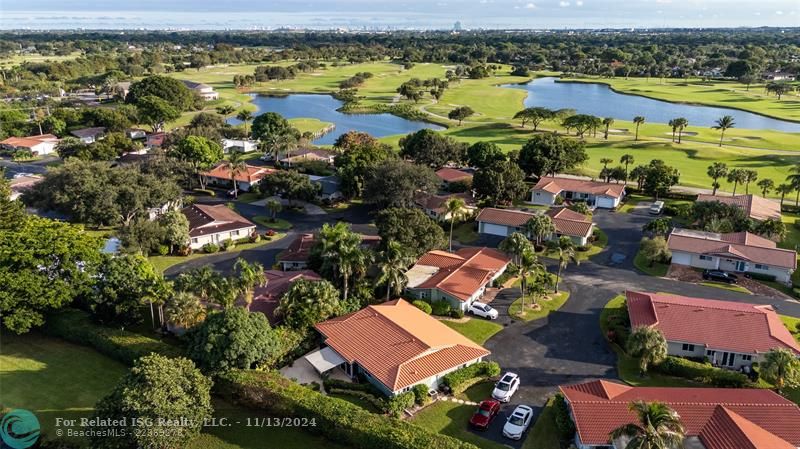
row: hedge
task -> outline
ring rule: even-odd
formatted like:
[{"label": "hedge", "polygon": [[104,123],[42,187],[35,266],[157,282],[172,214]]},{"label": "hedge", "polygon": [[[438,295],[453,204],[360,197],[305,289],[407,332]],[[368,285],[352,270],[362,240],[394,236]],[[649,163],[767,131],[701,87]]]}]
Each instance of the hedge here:
[{"label": "hedge", "polygon": [[283,352],[274,352],[271,357],[261,362],[261,365],[277,369],[285,366],[314,349],[317,345],[317,336],[315,332],[310,332],[307,330],[297,330],[289,328],[285,326],[279,326],[272,329],[277,335],[277,339],[281,344]]},{"label": "hedge", "polygon": [[707,363],[701,363],[678,357],[672,356],[668,356],[666,360],[660,364],[652,367],[653,370],[666,375],[686,378],[711,385],[716,387],[731,388],[741,388],[745,387],[749,384],[749,380],[747,376],[738,372],[715,367]]},{"label": "hedge", "polygon": [[415,402],[415,394],[411,391],[406,391],[408,392],[400,393],[388,399],[386,408],[388,413],[392,416],[397,417],[401,417],[405,409],[407,409],[413,406]]},{"label": "hedge", "polygon": [[752,273],[748,273],[749,277],[756,280],[771,282],[776,281],[776,276],[774,275],[765,274],[761,273],[756,273],[750,272]]},{"label": "hedge", "polygon": [[413,387],[411,391],[413,392],[415,399],[416,404],[423,406],[427,404],[430,400],[429,391],[429,387],[424,384],[418,384]]},{"label": "hedge", "polygon": [[372,413],[341,399],[324,396],[284,378],[278,372],[263,372],[248,370],[234,370],[219,378],[215,385],[216,392],[240,404],[267,412],[271,416],[282,417],[289,416],[314,420],[314,425],[305,428],[309,431],[320,434],[330,440],[351,448],[360,449],[478,449],[474,445],[443,435],[431,433],[411,423],[398,419]]},{"label": "hedge", "polygon": [[383,399],[379,398],[372,394],[361,390],[342,388],[326,388],[326,392],[330,394],[337,394],[353,396],[364,400],[370,403],[378,410],[384,413],[389,412],[387,402]]},{"label": "hedge", "polygon": [[93,322],[88,313],[77,309],[63,309],[48,316],[45,325],[42,330],[45,334],[63,339],[77,344],[90,346],[104,354],[127,365],[133,365],[134,361],[142,356],[157,353],[169,357],[183,356],[183,351],[179,348],[150,337],[127,331],[102,326]]},{"label": "hedge", "polygon": [[432,308],[430,304],[422,300],[416,300],[412,302],[413,305],[427,314],[431,315],[432,311]]},{"label": "hedge", "polygon": [[369,382],[357,383],[349,382],[333,378],[328,378],[323,380],[323,384],[326,390],[335,389],[339,389],[356,391],[360,391],[378,397],[382,397],[383,393],[376,387]]},{"label": "hedge", "polygon": [[449,316],[450,312],[452,308],[449,302],[445,301],[435,301],[431,303],[432,311],[432,315],[443,316]]},{"label": "hedge", "polygon": [[576,430],[574,423],[570,415],[569,408],[562,393],[558,393],[554,396],[553,403],[553,408],[555,412],[555,418],[556,430],[561,441],[569,441],[574,437]]},{"label": "hedge", "polygon": [[477,382],[500,374],[500,366],[495,362],[483,361],[454,371],[447,374],[443,377],[443,384],[450,388],[453,393],[460,393],[470,386]]}]

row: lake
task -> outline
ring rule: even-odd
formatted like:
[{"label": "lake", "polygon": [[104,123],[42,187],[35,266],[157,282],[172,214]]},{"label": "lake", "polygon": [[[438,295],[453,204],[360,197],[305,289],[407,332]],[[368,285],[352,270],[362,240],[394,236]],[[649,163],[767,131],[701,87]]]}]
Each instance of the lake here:
[{"label": "lake", "polygon": [[[253,95],[253,103],[257,108],[256,115],[268,112],[277,112],[287,119],[296,118],[314,118],[335,124],[335,129],[315,140],[314,143],[320,145],[333,144],[339,136],[349,131],[357,131],[366,132],[375,137],[382,137],[392,135],[411,133],[425,128],[440,130],[445,129],[437,125],[425,122],[408,120],[388,113],[372,114],[346,114],[337,110],[343,103],[329,95],[319,94],[291,94],[284,96],[277,96]],[[242,123],[235,119],[228,119],[229,124],[237,124]]]},{"label": "lake", "polygon": [[528,95],[524,102],[525,107],[539,106],[552,109],[571,108],[580,113],[631,121],[635,115],[645,116],[647,122],[666,123],[677,117],[684,117],[688,119],[690,126],[712,127],[715,120],[725,115],[734,116],[736,128],[753,129],[768,129],[786,132],[800,132],[800,123],[789,122],[735,109],[672,103],[634,95],[621,94],[613,91],[606,84],[588,83],[556,82],[556,78],[546,77],[536,79],[525,84],[509,84],[502,87],[528,90]]}]

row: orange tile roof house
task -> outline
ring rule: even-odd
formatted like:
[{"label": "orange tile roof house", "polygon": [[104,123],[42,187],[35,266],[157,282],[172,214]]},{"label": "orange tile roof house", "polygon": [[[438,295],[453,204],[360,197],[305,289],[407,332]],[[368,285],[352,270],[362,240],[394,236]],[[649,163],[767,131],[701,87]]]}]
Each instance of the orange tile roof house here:
[{"label": "orange tile roof house", "polygon": [[218,205],[194,204],[182,209],[181,212],[187,217],[189,224],[190,248],[199,249],[208,244],[220,244],[226,240],[237,240],[249,237],[255,230],[255,225],[223,204]]},{"label": "orange tile roof house", "polygon": [[571,416],[576,426],[575,445],[580,449],[599,448],[623,449],[628,441],[616,440],[611,443],[609,435],[614,429],[629,423],[638,423],[636,415],[628,409],[632,401],[662,402],[677,412],[685,429],[686,438],[682,447],[689,449],[796,449],[800,444],[800,410],[796,404],[768,389],[679,388],[659,387],[634,387],[604,380],[598,380],[585,383],[560,387],[571,411]]},{"label": "orange tile roof house", "polygon": [[54,134],[43,134],[41,135],[35,135],[24,137],[10,137],[1,141],[0,142],[0,146],[13,149],[28,149],[38,155],[45,155],[53,153],[59,140]]},{"label": "orange tile roof house", "polygon": [[[285,251],[278,255],[277,259],[277,263],[281,265],[281,269],[285,271],[296,270],[303,270],[307,267],[311,249],[316,239],[315,235],[311,233],[305,233],[297,236],[289,245]],[[379,236],[367,235],[361,234],[361,247],[377,247],[381,240]]]},{"label": "orange tile roof house", "polygon": [[[265,177],[277,171],[274,169],[246,164],[245,170],[236,175],[236,180],[239,190],[244,191],[249,191],[251,187],[258,184]],[[221,163],[210,170],[202,173],[202,175],[206,180],[209,185],[232,186],[231,176],[231,172],[226,165]]]},{"label": "orange tile roof house", "polygon": [[432,302],[439,301],[448,301],[452,307],[466,311],[472,303],[482,296],[486,288],[505,271],[511,259],[498,249],[469,247],[460,249],[454,253],[438,250],[430,251],[422,256],[412,268],[407,272],[408,282],[406,290],[412,296]]},{"label": "orange tile roof house", "polygon": [[465,205],[461,210],[462,215],[468,216],[472,216],[476,209],[476,202],[472,194],[467,191],[462,193],[458,193],[443,195],[434,195],[425,193],[421,193],[416,196],[414,200],[416,206],[423,210],[428,216],[438,221],[450,220],[450,214],[446,209],[446,202],[452,198],[459,198],[463,200]]},{"label": "orange tile roof house", "polygon": [[674,295],[627,291],[626,296],[629,316],[632,328],[644,326],[657,328],[663,333],[668,343],[668,354],[683,357],[707,357],[714,364],[721,367],[738,370],[755,362],[762,362],[763,355],[772,349],[785,348],[800,356],[800,346],[771,306],[696,298]]},{"label": "orange tile roof house", "polygon": [[335,153],[328,150],[312,148],[305,148],[291,153],[290,155],[280,159],[279,162],[288,167],[298,163],[313,161],[321,161],[333,166],[335,157]]},{"label": "orange tile roof house", "polygon": [[788,284],[791,283],[791,276],[797,267],[797,253],[792,250],[777,248],[776,243],[753,234],[745,232],[723,234],[675,228],[668,237],[668,246],[672,254],[672,263],[706,269],[718,269],[728,271],[746,273],[757,273],[775,277],[776,281]]},{"label": "orange tile roof house", "polygon": [[441,179],[443,185],[446,186],[450,183],[457,182],[471,182],[473,177],[472,173],[462,170],[446,167],[438,170],[434,173]]},{"label": "orange tile roof house", "polygon": [[608,183],[561,177],[542,177],[531,190],[530,203],[541,205],[554,205],[558,196],[567,201],[585,201],[591,207],[607,208],[612,209],[617,207],[625,194],[625,185]]},{"label": "orange tile roof house", "polygon": [[[536,216],[538,212],[533,212],[507,209],[483,208],[476,218],[479,233],[502,236],[507,236],[514,232],[525,233],[525,225],[532,217]],[[568,236],[578,245],[587,245],[594,228],[594,225],[589,217],[563,207],[554,207],[545,212],[551,219],[557,232],[548,238]]]},{"label": "orange tile roof house", "polygon": [[735,206],[745,211],[748,216],[754,220],[763,221],[770,219],[781,220],[781,211],[779,203],[754,195],[720,196],[704,194],[699,194],[695,202],[718,202]]},{"label": "orange tile roof house", "polygon": [[320,323],[314,327],[323,335],[326,347],[307,356],[307,360],[321,373],[340,367],[351,377],[362,375],[388,396],[410,390],[414,385],[423,384],[431,388],[437,388],[441,379],[449,372],[478,362],[490,354],[490,352],[404,300],[398,299],[381,304],[369,306],[359,311]]},{"label": "orange tile roof house", "polygon": [[245,306],[252,312],[260,312],[265,314],[271,324],[276,324],[281,321],[281,317],[277,316],[275,312],[283,295],[287,292],[294,282],[301,280],[319,281],[323,279],[318,274],[311,270],[293,271],[267,270],[263,273],[267,284],[255,288],[253,294],[253,300]]}]

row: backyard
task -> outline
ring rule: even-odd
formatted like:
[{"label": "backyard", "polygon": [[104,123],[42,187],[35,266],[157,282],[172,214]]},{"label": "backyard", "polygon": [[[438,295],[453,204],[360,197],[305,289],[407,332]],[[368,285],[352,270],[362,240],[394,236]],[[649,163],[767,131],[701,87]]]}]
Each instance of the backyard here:
[{"label": "backyard", "polygon": [[492,321],[475,317],[473,318],[467,318],[458,321],[446,319],[441,320],[441,322],[465,336],[471,340],[481,345],[493,335],[502,330],[502,326]]}]

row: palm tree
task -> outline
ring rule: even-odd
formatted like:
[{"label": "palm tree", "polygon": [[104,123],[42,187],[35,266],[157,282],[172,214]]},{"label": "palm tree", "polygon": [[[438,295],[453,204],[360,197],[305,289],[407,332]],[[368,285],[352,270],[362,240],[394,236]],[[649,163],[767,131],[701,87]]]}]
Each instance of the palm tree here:
[{"label": "palm tree", "polygon": [[176,293],[166,301],[165,308],[165,314],[168,323],[186,329],[190,328],[204,320],[206,315],[206,309],[202,305],[196,296],[188,292],[183,291]]},{"label": "palm tree", "polygon": [[531,249],[527,249],[520,257],[520,262],[518,266],[519,270],[519,274],[521,277],[521,292],[522,310],[525,311],[525,297],[528,281],[528,277],[533,273],[541,270],[545,270],[544,266],[538,262],[538,260],[535,254]]},{"label": "palm tree", "polygon": [[241,291],[237,282],[233,279],[220,276],[210,285],[210,299],[215,303],[225,309],[228,309],[234,306]]},{"label": "palm tree", "polygon": [[776,187],[776,192],[780,194],[781,196],[780,203],[780,207],[782,208],[785,196],[786,195],[791,193],[795,190],[793,186],[789,184],[781,184]]},{"label": "palm tree", "polygon": [[232,106],[228,105],[224,105],[216,108],[217,113],[222,116],[227,118],[227,117],[231,115],[235,112],[235,108]]},{"label": "palm tree", "polygon": [[756,181],[758,178],[758,173],[754,170],[745,169],[744,171],[743,169],[743,182],[745,185],[746,190],[746,194],[749,194],[749,184],[752,182]]},{"label": "palm tree", "polygon": [[643,116],[637,116],[635,117],[634,117],[633,121],[636,126],[635,131],[635,141],[639,141],[638,140],[639,129],[640,125],[645,123],[645,117]]},{"label": "palm tree", "polygon": [[201,301],[209,301],[213,286],[221,276],[221,275],[212,269],[210,265],[205,266],[187,271],[179,275],[175,282],[175,289],[179,291],[185,291],[190,292],[198,296]]},{"label": "palm tree", "polygon": [[601,158],[599,162],[603,164],[603,168],[606,169],[608,164],[613,162],[613,159],[607,158]]},{"label": "palm tree", "polygon": [[735,196],[737,187],[739,183],[744,183],[745,179],[745,174],[743,169],[733,169],[728,172],[727,181],[734,184],[733,192],[733,196]]},{"label": "palm tree", "polygon": [[757,185],[761,190],[762,196],[766,197],[769,192],[775,187],[774,181],[770,179],[765,178],[758,181]]},{"label": "palm tree", "polygon": [[287,155],[297,147],[297,140],[294,135],[287,133],[275,133],[267,135],[263,138],[267,150],[267,154],[272,154],[276,162],[278,161],[281,153]]},{"label": "palm tree", "polygon": [[735,123],[733,117],[729,115],[725,115],[715,121],[715,125],[711,127],[714,129],[720,130],[721,134],[720,133],[719,147],[721,147],[724,136],[726,130],[734,127]]},{"label": "palm tree", "polygon": [[277,221],[277,214],[282,210],[282,205],[280,201],[274,198],[271,198],[266,201],[265,206],[270,215],[271,222]]},{"label": "palm tree", "polygon": [[562,270],[566,269],[569,263],[573,261],[576,265],[580,265],[580,260],[577,259],[575,246],[573,241],[568,236],[562,236],[557,240],[550,240],[547,245],[549,253],[555,253],[558,263],[558,270],[554,288],[554,293],[558,293],[560,289],[558,289],[561,276]]},{"label": "palm tree", "polygon": [[674,124],[677,129],[678,133],[678,138],[677,143],[680,144],[682,140],[682,134],[685,128],[689,126],[689,122],[686,118],[680,117],[676,119]]},{"label": "palm tree", "polygon": [[252,303],[254,288],[266,285],[267,281],[264,275],[264,266],[257,262],[251,263],[242,258],[237,258],[234,268],[235,276],[238,282],[238,286],[244,297],[246,304]]},{"label": "palm tree", "polygon": [[238,184],[236,177],[247,170],[247,165],[241,153],[237,151],[232,151],[229,156],[228,160],[222,163],[225,169],[229,170],[234,189],[234,197],[238,199]]},{"label": "palm tree", "polygon": [[248,110],[243,109],[238,112],[236,118],[244,123],[245,133],[246,136],[249,136],[248,129],[248,122],[252,121],[254,117],[252,112]]},{"label": "palm tree", "polygon": [[638,423],[630,423],[617,428],[609,434],[612,441],[624,438],[629,440],[623,449],[673,449],[682,447],[685,436],[685,431],[678,413],[663,403],[654,402],[634,401],[629,406],[629,410],[638,416]]},{"label": "palm tree", "polygon": [[608,138],[609,131],[609,127],[613,125],[615,120],[613,119],[615,118],[607,117],[602,120],[602,123],[605,127],[604,138],[606,141]]},{"label": "palm tree", "polygon": [[669,121],[668,124],[672,129],[672,142],[675,142],[675,136],[678,125],[677,124],[677,119],[673,119]]},{"label": "palm tree", "polygon": [[620,159],[620,163],[624,163],[625,182],[627,185],[628,177],[628,168],[629,164],[633,164],[635,161],[634,156],[629,154],[624,154]]},{"label": "palm tree", "polygon": [[777,348],[771,350],[764,355],[764,360],[761,364],[761,376],[766,380],[774,385],[779,392],[786,387],[793,388],[800,385],[800,362],[794,354],[790,350],[783,348]]},{"label": "palm tree", "polygon": [[550,216],[543,214],[537,214],[526,222],[524,227],[526,232],[530,237],[535,239],[537,245],[541,244],[542,240],[555,232],[555,227]]},{"label": "palm tree", "polygon": [[449,251],[453,252],[452,251],[452,240],[454,224],[456,220],[461,218],[464,214],[464,208],[466,204],[462,198],[456,197],[451,197],[444,203],[446,215],[450,217]]},{"label": "palm tree", "polygon": [[415,262],[413,255],[403,247],[402,243],[392,240],[388,242],[385,250],[380,253],[378,259],[379,261],[378,266],[380,273],[376,283],[379,284],[386,284],[387,288],[386,295],[386,299],[389,300],[393,289],[397,294],[407,282],[406,272],[409,266]]},{"label": "palm tree", "polygon": [[367,255],[361,248],[361,236],[351,231],[346,223],[340,222],[333,226],[325,224],[319,234],[322,264],[322,270],[332,273],[342,281],[343,301],[347,300],[349,292],[349,283],[353,276],[364,272],[368,261]]},{"label": "palm tree", "polygon": [[647,372],[649,365],[656,365],[666,360],[667,354],[667,343],[664,336],[660,330],[656,328],[647,326],[642,326],[634,329],[627,340],[626,351],[630,356],[639,358],[639,364],[640,374],[643,375]]},{"label": "palm tree", "polygon": [[514,263],[519,266],[520,259],[525,252],[531,249],[531,243],[526,236],[518,232],[514,232],[500,243],[499,248],[502,251],[513,256]]},{"label": "palm tree", "polygon": [[795,173],[786,177],[786,181],[791,185],[793,189],[797,191],[796,200],[796,206],[800,206],[800,166],[796,165],[789,170]]}]

